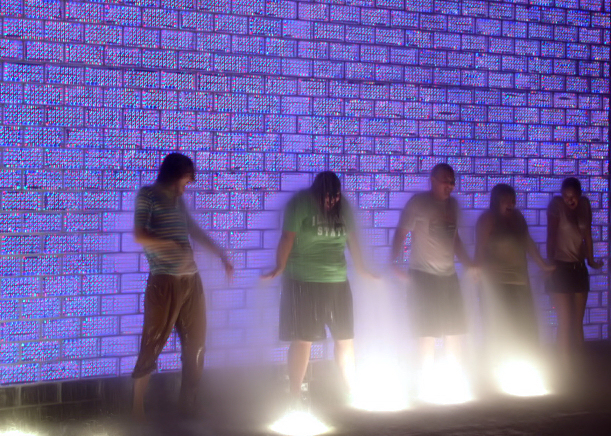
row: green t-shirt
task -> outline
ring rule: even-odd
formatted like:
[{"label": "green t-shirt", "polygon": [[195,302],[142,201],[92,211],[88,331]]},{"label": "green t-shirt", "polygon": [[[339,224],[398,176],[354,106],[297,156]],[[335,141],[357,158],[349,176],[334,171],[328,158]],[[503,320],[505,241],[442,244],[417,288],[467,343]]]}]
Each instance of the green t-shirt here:
[{"label": "green t-shirt", "polygon": [[354,220],[351,208],[345,199],[341,199],[342,207],[340,222],[330,226],[325,220],[315,199],[309,190],[305,190],[296,194],[289,202],[286,207],[284,217],[283,230],[297,233],[294,244],[288,260],[285,272],[290,278],[305,282],[333,283],[347,281],[347,271],[345,253],[347,234],[354,230]]}]

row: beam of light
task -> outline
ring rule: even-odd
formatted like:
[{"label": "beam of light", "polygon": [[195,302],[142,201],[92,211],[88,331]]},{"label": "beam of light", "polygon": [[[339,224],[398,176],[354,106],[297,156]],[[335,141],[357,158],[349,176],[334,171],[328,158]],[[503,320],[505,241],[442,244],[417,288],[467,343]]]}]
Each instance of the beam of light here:
[{"label": "beam of light", "polygon": [[452,358],[446,358],[438,362],[432,362],[424,368],[418,381],[419,397],[421,401],[428,403],[445,405],[465,403],[474,399],[467,376],[458,362]]},{"label": "beam of light", "polygon": [[380,361],[376,360],[372,360],[358,368],[351,406],[358,409],[374,412],[390,412],[403,410],[408,408],[409,404],[407,396],[407,389],[403,372],[398,364]]},{"label": "beam of light", "polygon": [[331,429],[328,427],[311,414],[309,412],[301,411],[291,411],[270,426],[270,430],[276,433],[288,436],[313,436],[328,433]]},{"label": "beam of light", "polygon": [[37,435],[39,434],[28,431],[24,431],[12,429],[8,430],[0,431],[0,436],[39,436]]},{"label": "beam of light", "polygon": [[545,386],[544,379],[542,372],[536,365],[525,360],[512,360],[500,365],[496,372],[496,379],[502,391],[510,395],[519,396],[541,396],[549,393]]}]

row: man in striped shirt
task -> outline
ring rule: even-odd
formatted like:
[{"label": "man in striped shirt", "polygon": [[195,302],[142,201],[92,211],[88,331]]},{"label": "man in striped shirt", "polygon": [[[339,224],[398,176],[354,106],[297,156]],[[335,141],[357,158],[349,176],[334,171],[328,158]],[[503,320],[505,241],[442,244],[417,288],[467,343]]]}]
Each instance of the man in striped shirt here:
[{"label": "man in striped shirt", "polygon": [[157,359],[174,326],[181,340],[183,369],[180,399],[181,411],[188,416],[194,413],[196,391],[202,373],[206,330],[205,300],[201,281],[190,242],[190,237],[220,257],[228,277],[233,273],[233,267],[223,252],[195,222],[186,209],[182,198],[187,184],[195,180],[195,168],[190,158],[178,153],[171,153],[163,159],[155,184],[141,188],[136,199],[134,234],[136,242],[143,245],[150,271],[145,293],[143,333],[140,352],[132,375],[134,379],[133,416],[138,420],[144,420],[144,396],[151,374],[156,368]]}]

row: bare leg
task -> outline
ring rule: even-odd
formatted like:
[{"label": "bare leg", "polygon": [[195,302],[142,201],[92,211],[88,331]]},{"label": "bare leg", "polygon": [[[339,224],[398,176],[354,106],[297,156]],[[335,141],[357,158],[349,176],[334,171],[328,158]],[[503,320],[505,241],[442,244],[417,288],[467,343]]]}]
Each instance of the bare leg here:
[{"label": "bare leg", "polygon": [[434,361],[435,355],[435,337],[421,337],[419,340],[420,367],[420,371],[429,368],[430,368]]},{"label": "bare leg", "polygon": [[133,398],[133,402],[132,417],[137,421],[145,421],[144,402],[144,398],[145,394],[150,378],[151,374],[149,374],[139,378],[134,379]]},{"label": "bare leg", "polygon": [[557,332],[557,341],[560,358],[562,365],[567,369],[570,364],[571,345],[572,327],[572,318],[571,314],[572,308],[572,295],[565,293],[552,293],[551,295],[553,304],[556,310],[558,323]]},{"label": "bare leg", "polygon": [[573,346],[575,351],[581,352],[584,345],[584,339],[583,322],[587,300],[587,293],[583,292],[574,294],[573,305],[572,330],[573,330]]},{"label": "bare leg", "polygon": [[312,343],[304,341],[292,341],[288,353],[288,365],[290,389],[291,396],[299,398],[301,391],[301,386],[304,380],[310,357]]},{"label": "bare leg", "polygon": [[334,344],[334,351],[335,359],[342,373],[345,384],[349,392],[352,392],[354,387],[355,372],[354,344],[352,339],[347,340],[336,340]]},{"label": "bare leg", "polygon": [[431,390],[434,385],[434,376],[433,367],[435,359],[435,337],[421,337],[419,340],[419,367],[416,373],[417,374],[416,385],[418,390],[418,394],[422,400],[427,401],[428,397],[433,393]]},{"label": "bare leg", "polygon": [[446,356],[450,359],[454,359],[457,363],[463,364],[463,341],[464,335],[450,335],[445,337],[445,346]]}]

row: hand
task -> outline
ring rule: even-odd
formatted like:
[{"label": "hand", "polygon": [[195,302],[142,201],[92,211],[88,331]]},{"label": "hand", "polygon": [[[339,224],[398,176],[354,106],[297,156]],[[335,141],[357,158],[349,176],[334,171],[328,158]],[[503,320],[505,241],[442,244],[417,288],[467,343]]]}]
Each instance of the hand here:
[{"label": "hand", "polygon": [[282,268],[276,267],[275,269],[270,272],[266,274],[261,275],[261,278],[266,280],[270,280],[278,276],[282,272]]},{"label": "hand", "polygon": [[549,274],[555,271],[556,267],[555,265],[547,263],[543,263],[540,267],[543,272],[547,274]]},{"label": "hand", "polygon": [[373,280],[379,280],[380,278],[380,276],[378,274],[370,272],[370,271],[364,269],[360,271],[359,272],[359,273],[363,278]]},{"label": "hand", "polygon": [[400,268],[398,264],[393,264],[392,267],[392,271],[403,281],[409,282],[411,279],[411,277],[409,273]]},{"label": "hand", "polygon": [[589,259],[588,260],[588,264],[591,268],[595,269],[599,269],[603,267],[604,266],[604,262],[601,260],[596,260],[593,258]]},{"label": "hand", "polygon": [[230,261],[223,255],[222,257],[221,255],[221,261],[225,270],[226,275],[228,279],[228,280],[232,281],[234,271],[234,267]]},{"label": "hand", "polygon": [[481,278],[481,271],[480,267],[476,266],[468,266],[466,270],[466,275],[470,277],[473,281],[478,282]]}]

